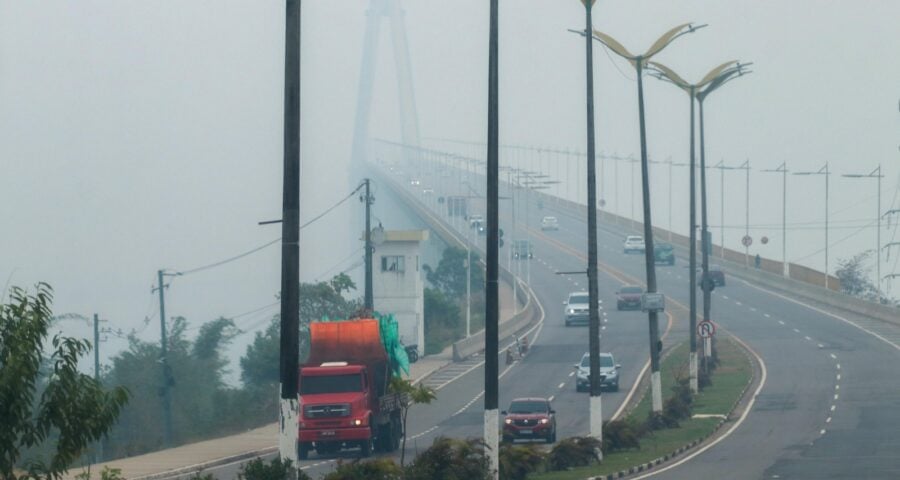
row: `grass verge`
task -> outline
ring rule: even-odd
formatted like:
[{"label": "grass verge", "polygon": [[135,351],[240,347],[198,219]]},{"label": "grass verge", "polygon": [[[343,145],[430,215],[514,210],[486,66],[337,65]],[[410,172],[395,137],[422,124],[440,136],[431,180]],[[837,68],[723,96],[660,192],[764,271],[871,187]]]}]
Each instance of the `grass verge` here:
[{"label": "grass verge", "polygon": [[[705,437],[714,431],[720,420],[716,418],[693,418],[679,422],[681,427],[656,431],[640,439],[641,448],[636,450],[620,451],[607,454],[601,464],[564,471],[549,472],[529,475],[530,480],[556,480],[583,479],[591,476],[606,475],[646,463],[670,453],[692,441]],[[728,414],[752,377],[752,365],[742,349],[729,338],[722,338],[717,343],[720,364],[712,378],[713,384],[694,397],[693,414]],[[669,396],[676,377],[687,375],[689,349],[686,344],[681,344],[663,361],[661,367],[662,386],[665,398]],[[650,396],[647,392],[636,407],[626,415],[626,421],[643,422],[650,410]]]}]

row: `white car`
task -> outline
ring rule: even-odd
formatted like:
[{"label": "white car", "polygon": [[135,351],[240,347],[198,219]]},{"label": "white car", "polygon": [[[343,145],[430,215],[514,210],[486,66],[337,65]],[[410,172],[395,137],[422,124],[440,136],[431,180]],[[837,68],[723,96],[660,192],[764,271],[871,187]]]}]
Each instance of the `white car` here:
[{"label": "white car", "polygon": [[642,236],[628,236],[625,240],[623,246],[623,250],[625,254],[634,253],[645,253],[645,242]]},{"label": "white car", "polygon": [[558,219],[553,216],[546,216],[542,218],[541,225],[541,229],[545,231],[548,230],[559,230]]}]

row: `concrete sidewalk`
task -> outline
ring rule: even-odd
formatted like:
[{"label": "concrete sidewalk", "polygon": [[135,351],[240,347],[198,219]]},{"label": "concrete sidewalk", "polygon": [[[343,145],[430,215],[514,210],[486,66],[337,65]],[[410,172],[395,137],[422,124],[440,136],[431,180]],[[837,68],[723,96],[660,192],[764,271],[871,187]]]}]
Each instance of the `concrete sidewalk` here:
[{"label": "concrete sidewalk", "polygon": [[[168,477],[176,473],[190,474],[199,470],[277,452],[277,422],[245,432],[190,444],[137,456],[119,459],[91,466],[92,476],[97,478],[104,467],[120,469],[123,476],[128,479],[151,480],[155,478]],[[415,383],[423,380],[433,373],[452,362],[452,344],[438,354],[423,356],[417,362],[410,365],[410,379]],[[502,307],[500,314],[502,322],[513,316],[512,302],[512,290],[508,285],[501,283],[500,294]],[[74,480],[75,476],[86,468],[73,468],[63,479]]]}]

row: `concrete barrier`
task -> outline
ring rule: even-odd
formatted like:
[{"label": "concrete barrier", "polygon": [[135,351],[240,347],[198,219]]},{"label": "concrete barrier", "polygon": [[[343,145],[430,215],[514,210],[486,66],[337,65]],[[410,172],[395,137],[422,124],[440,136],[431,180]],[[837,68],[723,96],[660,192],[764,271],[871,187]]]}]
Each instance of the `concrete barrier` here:
[{"label": "concrete barrier", "polygon": [[[722,266],[725,272],[731,275],[768,288],[823,304],[842,311],[861,315],[896,325],[900,325],[900,308],[884,305],[850,296],[839,291],[840,283],[836,277],[829,276],[829,290],[824,287],[825,274],[801,265],[789,263],[790,279],[783,276],[783,262],[761,258],[761,269],[750,267],[746,264],[753,264],[753,256],[747,259],[744,253],[725,248],[714,244],[712,250],[720,255],[710,256],[711,262]],[[545,204],[551,204],[569,214],[584,217],[587,213],[586,205],[562,199],[540,192],[534,192],[545,200]],[[643,234],[643,226],[641,222],[631,220],[601,210],[597,213],[601,223],[616,225],[628,231],[633,224],[633,234]],[[675,233],[670,234],[667,230],[654,227],[654,239],[665,239],[675,246],[677,252],[683,256],[688,256],[690,243],[689,238]]]}]

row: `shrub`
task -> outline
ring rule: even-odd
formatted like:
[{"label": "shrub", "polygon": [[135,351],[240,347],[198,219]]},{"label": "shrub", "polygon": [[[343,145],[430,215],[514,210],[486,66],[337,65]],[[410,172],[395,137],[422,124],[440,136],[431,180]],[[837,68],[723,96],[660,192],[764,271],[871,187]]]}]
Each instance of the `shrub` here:
[{"label": "shrub", "polygon": [[372,479],[383,480],[401,480],[403,477],[403,469],[390,458],[381,458],[376,460],[364,461],[355,461],[348,463],[339,462],[337,468],[333,471],[325,476],[323,480],[368,480]]},{"label": "shrub", "polygon": [[609,422],[605,422],[603,429],[603,452],[610,452],[629,449],[640,449],[639,437],[641,434],[640,428],[627,420],[616,420]]},{"label": "shrub", "polygon": [[499,455],[499,474],[501,480],[524,480],[528,475],[536,470],[545,461],[545,453],[532,444],[518,445],[504,444],[500,446]]},{"label": "shrub", "polygon": [[485,446],[482,440],[478,439],[458,440],[442,437],[438,437],[430,447],[419,455],[406,469],[406,480],[430,480],[434,479],[461,480],[487,480],[491,478],[488,461],[485,452]]},{"label": "shrub", "polygon": [[[238,473],[238,480],[287,480],[291,478],[291,473],[292,465],[290,461],[284,461],[276,457],[267,464],[260,458],[253,459],[243,465]],[[303,471],[297,470],[297,480],[312,480]]]},{"label": "shrub", "polygon": [[550,470],[555,471],[564,470],[575,467],[589,465],[594,462],[600,462],[599,453],[602,442],[592,437],[569,437],[557,443],[550,452],[547,459],[547,463]]}]

